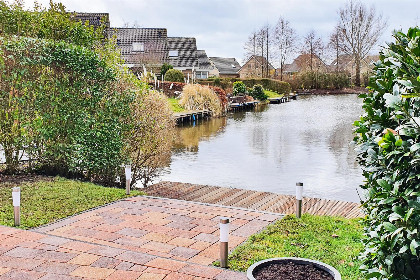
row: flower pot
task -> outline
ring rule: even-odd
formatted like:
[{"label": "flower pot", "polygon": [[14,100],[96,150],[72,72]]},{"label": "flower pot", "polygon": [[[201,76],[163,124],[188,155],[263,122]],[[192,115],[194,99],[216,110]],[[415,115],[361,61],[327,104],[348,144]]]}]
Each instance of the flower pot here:
[{"label": "flower pot", "polygon": [[341,275],[336,269],[331,266],[321,262],[308,259],[300,258],[291,258],[293,257],[287,258],[275,258],[263,260],[254,264],[248,268],[247,273],[247,278],[250,280],[257,280],[254,277],[254,273],[272,264],[286,264],[291,262],[295,264],[311,264],[320,270],[324,271],[330,275],[336,280],[341,280]]}]

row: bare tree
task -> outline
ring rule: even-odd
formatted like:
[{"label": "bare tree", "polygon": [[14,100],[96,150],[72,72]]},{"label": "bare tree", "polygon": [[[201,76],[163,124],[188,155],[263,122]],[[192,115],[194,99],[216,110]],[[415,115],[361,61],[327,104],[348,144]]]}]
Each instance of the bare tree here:
[{"label": "bare tree", "polygon": [[334,54],[335,62],[335,71],[338,72],[340,71],[340,56],[342,53],[342,46],[340,38],[339,29],[340,28],[336,27],[333,32],[330,36],[329,40],[328,47]]},{"label": "bare tree", "polygon": [[339,18],[338,26],[340,39],[342,43],[342,50],[347,54],[352,55],[355,63],[355,84],[360,87],[360,74],[361,62],[368,54],[371,49],[376,45],[387,24],[382,15],[376,15],[376,11],[373,6],[369,9],[359,1],[349,0],[344,7],[340,8],[338,12]]},{"label": "bare tree", "polygon": [[244,63],[250,58],[257,55],[257,31],[256,33],[255,31],[251,33],[248,38],[244,45],[244,52],[245,50],[244,57]]},{"label": "bare tree", "polygon": [[288,57],[295,49],[297,37],[295,34],[295,30],[291,27],[289,21],[285,20],[284,18],[280,17],[276,25],[274,26],[273,33],[275,49],[279,60],[280,68],[280,80],[283,80],[283,71],[285,63]]},{"label": "bare tree", "polygon": [[315,59],[319,60],[323,52],[324,48],[323,42],[322,42],[321,38],[317,36],[314,30],[312,30],[304,37],[304,41],[303,45],[302,52],[310,55],[309,62],[310,70],[313,71],[313,69],[316,64],[314,61]]}]

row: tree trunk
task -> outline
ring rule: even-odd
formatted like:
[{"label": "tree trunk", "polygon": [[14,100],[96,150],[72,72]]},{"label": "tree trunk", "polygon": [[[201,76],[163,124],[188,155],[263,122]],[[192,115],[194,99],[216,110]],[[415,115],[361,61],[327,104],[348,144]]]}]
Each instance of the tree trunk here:
[{"label": "tree trunk", "polygon": [[360,65],[360,59],[357,55],[355,58],[355,65],[356,63],[355,72],[355,84],[356,86],[360,86],[361,85],[360,76],[360,70],[361,72]]}]

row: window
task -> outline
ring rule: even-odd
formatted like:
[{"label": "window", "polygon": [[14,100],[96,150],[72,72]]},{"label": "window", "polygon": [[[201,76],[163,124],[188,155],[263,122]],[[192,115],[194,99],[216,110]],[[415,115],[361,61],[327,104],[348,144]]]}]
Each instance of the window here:
[{"label": "window", "polygon": [[233,63],[232,66],[231,64],[232,68],[236,68],[236,67]]},{"label": "window", "polygon": [[169,50],[169,57],[178,57],[178,50]]},{"label": "window", "polygon": [[135,42],[132,44],[133,50],[134,51],[143,52],[144,50],[144,43],[141,43]]}]

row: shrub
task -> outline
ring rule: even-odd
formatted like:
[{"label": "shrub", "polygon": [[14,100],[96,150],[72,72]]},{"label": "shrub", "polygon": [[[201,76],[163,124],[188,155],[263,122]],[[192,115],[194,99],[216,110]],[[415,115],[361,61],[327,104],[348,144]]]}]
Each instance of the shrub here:
[{"label": "shrub", "polygon": [[292,86],[293,90],[302,89],[341,89],[345,87],[349,87],[351,82],[349,74],[345,72],[335,73],[323,73],[312,71],[306,71],[308,72],[303,72],[296,75],[291,78],[289,82]]},{"label": "shrub", "polygon": [[150,91],[146,94],[137,94],[136,99],[131,105],[132,121],[133,126],[128,138],[129,144],[129,154],[132,165],[132,174],[134,182],[139,181],[146,187],[160,172],[165,165],[170,161],[171,151],[174,134],[174,128],[175,124],[172,116],[172,112],[168,103],[166,96],[156,91]]},{"label": "shrub", "polygon": [[264,88],[271,91],[276,92],[279,94],[288,94],[291,92],[291,88],[289,83],[281,81],[271,79],[267,79],[263,78],[265,79],[251,79],[243,80],[246,86],[251,87],[252,87],[257,84],[263,85],[263,89]]},{"label": "shrub", "polygon": [[251,91],[251,96],[255,99],[259,99],[257,100],[263,101],[267,99],[267,95],[264,92],[264,87],[263,89],[262,85],[256,84],[258,85],[254,85]]},{"label": "shrub", "polygon": [[420,204],[419,200],[420,172],[420,94],[420,28],[410,28],[407,34],[400,32],[394,33],[395,43],[390,43],[380,54],[380,60],[375,67],[375,75],[370,82],[370,93],[360,96],[365,99],[363,106],[365,113],[356,123],[358,159],[362,167],[366,182],[363,187],[367,192],[367,197],[363,204],[367,214],[366,222],[365,251],[362,257],[365,264],[362,268],[370,279],[420,279]]},{"label": "shrub", "polygon": [[178,82],[183,83],[184,81],[184,77],[183,73],[179,70],[175,69],[169,69],[166,73],[164,79],[165,81],[174,82]]},{"label": "shrub", "polygon": [[167,71],[174,68],[173,67],[173,66],[169,64],[165,63],[161,66],[160,75],[161,73],[161,77],[164,77]]},{"label": "shrub", "polygon": [[211,111],[214,116],[219,116],[222,112],[222,106],[218,96],[211,88],[197,84],[188,84],[184,86],[184,88],[180,100],[179,104],[183,107],[188,110],[200,110],[207,109]]},{"label": "shrub", "polygon": [[233,83],[233,95],[244,95],[247,91],[246,85],[241,81],[237,81]]}]

